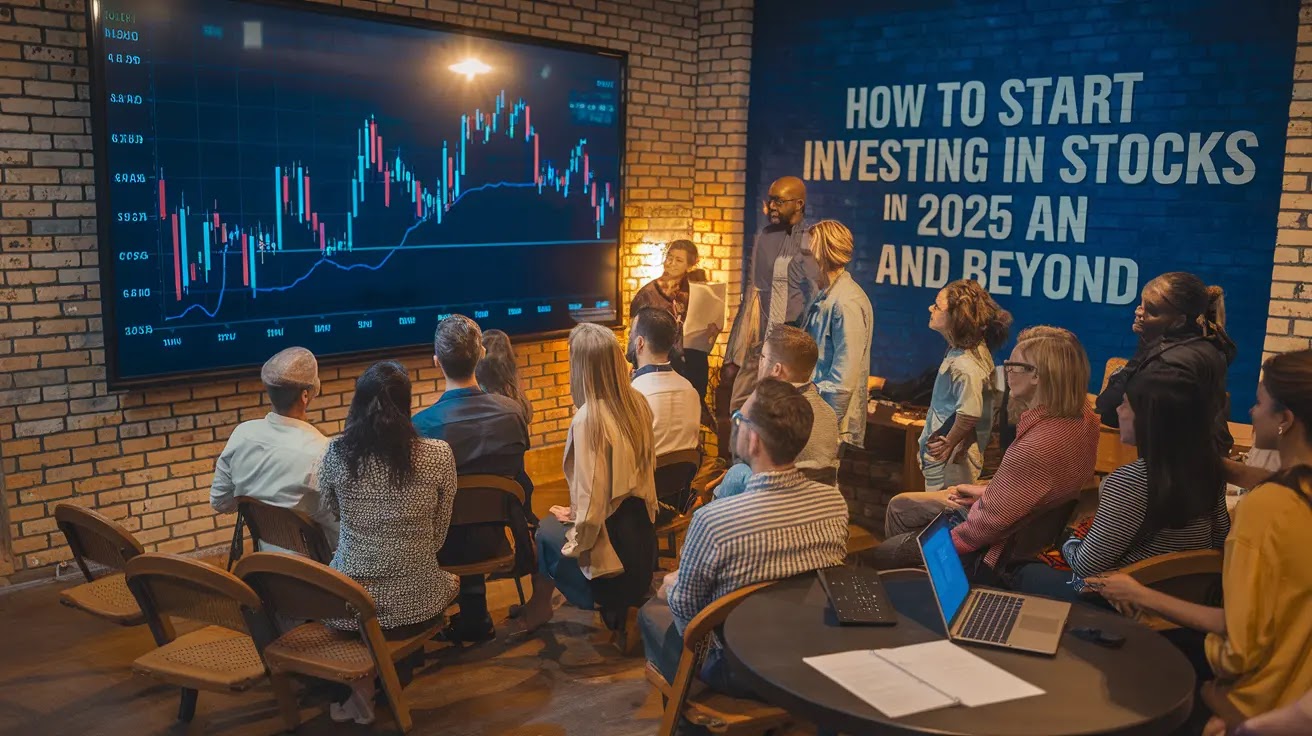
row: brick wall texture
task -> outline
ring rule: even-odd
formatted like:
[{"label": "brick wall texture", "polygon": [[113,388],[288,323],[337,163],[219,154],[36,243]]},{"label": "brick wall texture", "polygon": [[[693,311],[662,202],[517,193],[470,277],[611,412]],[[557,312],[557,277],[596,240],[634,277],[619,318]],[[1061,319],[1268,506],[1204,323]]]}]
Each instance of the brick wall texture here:
[{"label": "brick wall texture", "polygon": [[[182,552],[223,544],[230,538],[230,517],[216,517],[207,502],[214,459],[238,422],[264,415],[268,408],[257,378],[111,393],[106,389],[97,248],[84,2],[80,0],[8,0],[0,6],[0,292],[0,453],[4,495],[0,507],[0,580],[27,578],[71,556],[53,518],[53,506],[66,501],[94,508],[123,524],[151,550]],[[659,243],[693,237],[713,278],[737,284],[741,261],[751,0],[390,0],[375,2],[344,0],[340,4],[375,11],[629,52],[624,226],[622,235],[623,301],[659,270]],[[564,340],[519,344],[521,372],[535,401],[534,446],[563,443],[572,411]],[[341,430],[355,379],[366,364],[324,368],[322,395],[310,406],[310,420],[329,436]],[[409,360],[417,408],[431,404],[443,389],[443,379],[427,358]]]}]

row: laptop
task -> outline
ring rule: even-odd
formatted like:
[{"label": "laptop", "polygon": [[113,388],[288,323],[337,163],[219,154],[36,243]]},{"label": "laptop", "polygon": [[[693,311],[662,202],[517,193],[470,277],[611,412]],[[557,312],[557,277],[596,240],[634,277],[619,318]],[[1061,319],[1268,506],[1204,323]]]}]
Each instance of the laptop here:
[{"label": "laptop", "polygon": [[1071,603],[971,586],[951,536],[950,511],[937,517],[917,538],[939,610],[950,640],[1002,647],[1051,655],[1055,654],[1071,607]]}]

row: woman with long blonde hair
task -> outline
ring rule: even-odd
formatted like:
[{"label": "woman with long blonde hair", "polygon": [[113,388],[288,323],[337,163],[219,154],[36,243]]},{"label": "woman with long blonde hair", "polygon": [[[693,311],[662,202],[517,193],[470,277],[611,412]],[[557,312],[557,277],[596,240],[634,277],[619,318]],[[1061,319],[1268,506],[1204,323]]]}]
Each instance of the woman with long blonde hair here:
[{"label": "woman with long blonde hair", "polygon": [[820,267],[819,291],[812,300],[805,316],[803,327],[816,341],[819,353],[813,381],[820,395],[834,410],[839,420],[840,440],[856,447],[863,447],[868,397],[867,381],[869,374],[871,345],[873,337],[873,307],[867,295],[846,269],[854,254],[854,240],[850,229],[835,220],[822,220],[809,228],[810,247]]},{"label": "woman with long blonde hair", "polygon": [[537,532],[538,571],[533,580],[533,594],[523,613],[525,629],[529,633],[552,619],[551,594],[558,588],[570,603],[586,610],[599,607],[608,625],[614,627],[628,607],[639,603],[649,587],[656,554],[654,524],[657,508],[653,471],[655,460],[651,412],[644,397],[630,386],[624,353],[612,330],[585,322],[574,327],[569,338],[570,389],[577,409],[569,428],[563,468],[570,491],[570,507],[553,506]]}]

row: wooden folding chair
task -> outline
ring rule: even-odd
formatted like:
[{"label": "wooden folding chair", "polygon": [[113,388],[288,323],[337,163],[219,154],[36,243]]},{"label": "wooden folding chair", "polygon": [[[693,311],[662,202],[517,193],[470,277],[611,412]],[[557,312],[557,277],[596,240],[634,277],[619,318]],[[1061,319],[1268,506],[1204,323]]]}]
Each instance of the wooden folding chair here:
[{"label": "wooden folding chair", "polygon": [[[271,629],[258,595],[234,575],[197,560],[159,553],[144,553],[127,561],[126,579],[144,614],[158,646],[133,662],[133,670],[182,688],[178,719],[187,723],[194,717],[198,691],[237,692],[246,690],[263,679],[267,673],[251,634],[267,639]],[[198,630],[177,636],[171,620],[174,616],[210,624]]]},{"label": "wooden folding chair", "polygon": [[276,506],[248,496],[241,496],[237,498],[238,508],[234,539],[228,563],[229,571],[242,554],[242,527],[249,529],[254,550],[260,552],[262,543],[274,545],[325,564],[331,564],[333,553],[325,532],[321,525],[306,513],[298,509]]},{"label": "wooden folding chair", "polygon": [[689,623],[684,632],[683,647],[673,683],[668,682],[653,663],[648,662],[645,671],[646,679],[662,696],[664,706],[658,736],[674,736],[682,718],[715,734],[741,735],[764,734],[786,725],[791,720],[787,711],[752,700],[732,697],[712,691],[697,679],[716,629],[726,620],[731,611],[751,594],[767,587],[773,583],[760,583],[742,588],[716,600],[704,609]]},{"label": "wooden folding chair", "polygon": [[677,537],[687,529],[698,501],[692,494],[692,483],[700,468],[701,452],[695,449],[666,453],[656,458],[656,465],[654,470],[656,491],[662,509],[658,513],[656,533],[657,539],[666,541],[663,548],[658,542],[658,557],[677,558]]},{"label": "wooden folding chair", "polygon": [[[1128,565],[1120,570],[1145,586],[1184,600],[1203,605],[1220,606],[1223,564],[1222,551],[1210,549],[1171,553],[1157,556]],[[1160,631],[1178,628],[1176,624],[1153,614],[1140,611],[1136,619],[1155,630]]]},{"label": "wooden folding chair", "polygon": [[[122,571],[129,560],[143,553],[144,547],[122,526],[96,512],[68,503],[55,506],[56,525],[67,539],[75,561],[88,582],[60,592],[60,603],[121,625],[134,626],[145,622],[145,617],[128,587]],[[91,570],[88,560],[109,569],[97,577]]]},{"label": "wooden folding chair", "polygon": [[458,565],[443,564],[441,569],[456,576],[509,574],[514,581],[521,606],[526,602],[520,576],[514,574],[517,556],[521,554],[517,537],[513,532],[512,515],[513,503],[523,510],[525,502],[525,493],[522,486],[515,480],[491,474],[472,474],[457,477],[457,493],[454,499],[450,527],[490,524],[499,524],[512,531],[502,548],[485,559]]},{"label": "wooden folding chair", "polygon": [[[299,707],[291,686],[291,675],[301,675],[347,684],[377,676],[382,684],[382,690],[403,733],[414,726],[394,663],[416,652],[441,629],[437,624],[404,640],[386,640],[378,623],[375,603],[369,593],[351,578],[322,564],[297,556],[257,552],[241,559],[236,566],[237,575],[254,590],[271,616],[315,621],[296,627],[262,647],[261,653],[268,666],[281,713],[287,728],[294,731],[300,724]],[[344,619],[356,622],[358,632],[336,630],[318,622],[324,619]]]}]

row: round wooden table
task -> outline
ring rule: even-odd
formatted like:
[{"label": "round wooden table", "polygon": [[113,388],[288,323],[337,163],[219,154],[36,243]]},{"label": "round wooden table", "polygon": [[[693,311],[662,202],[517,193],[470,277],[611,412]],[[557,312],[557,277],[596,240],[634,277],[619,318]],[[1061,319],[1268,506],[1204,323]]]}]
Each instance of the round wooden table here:
[{"label": "round wooden table", "polygon": [[1124,646],[1110,649],[1064,634],[1057,655],[1049,657],[984,646],[965,645],[971,652],[1046,691],[1043,695],[979,707],[949,707],[895,719],[889,718],[801,660],[805,657],[853,650],[890,648],[940,639],[946,636],[927,577],[917,571],[885,573],[885,587],[900,618],[892,627],[838,626],[818,578],[812,573],[783,581],[748,597],[731,613],[723,627],[723,641],[736,673],[765,701],[823,727],[853,734],[935,734],[1009,736],[1137,735],[1158,736],[1169,733],[1188,718],[1193,702],[1195,675],[1189,662],[1168,640],[1130,619],[1083,605],[1073,606],[1067,629],[1090,626],[1125,636]]}]

